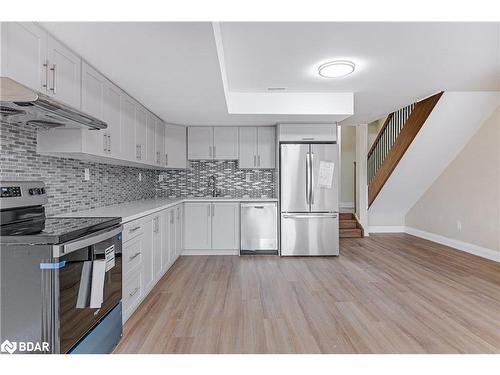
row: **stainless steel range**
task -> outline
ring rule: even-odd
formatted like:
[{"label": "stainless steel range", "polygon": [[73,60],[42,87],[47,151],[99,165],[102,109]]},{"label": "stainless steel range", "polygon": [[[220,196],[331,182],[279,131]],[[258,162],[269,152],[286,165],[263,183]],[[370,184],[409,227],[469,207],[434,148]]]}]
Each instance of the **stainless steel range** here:
[{"label": "stainless steel range", "polygon": [[35,352],[64,353],[106,353],[112,350],[122,335],[121,307],[122,285],[122,247],[120,218],[46,218],[43,204],[48,203],[44,183],[37,181],[0,181],[0,213],[1,217],[0,254],[0,340],[3,344],[8,339],[10,349],[15,348],[17,353],[27,352],[30,348]]}]

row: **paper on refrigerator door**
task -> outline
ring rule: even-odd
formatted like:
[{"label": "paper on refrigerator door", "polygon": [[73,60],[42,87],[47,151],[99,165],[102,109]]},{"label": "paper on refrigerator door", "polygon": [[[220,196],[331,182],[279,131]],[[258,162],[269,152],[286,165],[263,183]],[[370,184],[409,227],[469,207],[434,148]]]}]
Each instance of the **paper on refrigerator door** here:
[{"label": "paper on refrigerator door", "polygon": [[103,300],[104,286],[106,267],[106,259],[100,260],[93,260],[92,281],[91,293],[90,304],[90,308],[100,308],[102,304]]},{"label": "paper on refrigerator door", "polygon": [[320,161],[319,166],[318,182],[318,186],[321,188],[332,188],[334,172],[334,162],[322,161]]}]

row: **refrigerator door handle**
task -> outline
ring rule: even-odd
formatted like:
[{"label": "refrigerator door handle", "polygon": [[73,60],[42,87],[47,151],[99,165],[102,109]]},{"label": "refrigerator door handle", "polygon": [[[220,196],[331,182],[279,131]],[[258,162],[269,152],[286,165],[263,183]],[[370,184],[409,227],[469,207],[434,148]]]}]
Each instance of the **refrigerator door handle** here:
[{"label": "refrigerator door handle", "polygon": [[310,160],[310,153],[308,152],[307,151],[305,160],[306,164],[306,189],[306,204],[309,205],[310,205]]},{"label": "refrigerator door handle", "polygon": [[314,159],[314,154],[312,151],[310,154],[310,204],[313,205],[314,203],[314,171],[313,167]]}]

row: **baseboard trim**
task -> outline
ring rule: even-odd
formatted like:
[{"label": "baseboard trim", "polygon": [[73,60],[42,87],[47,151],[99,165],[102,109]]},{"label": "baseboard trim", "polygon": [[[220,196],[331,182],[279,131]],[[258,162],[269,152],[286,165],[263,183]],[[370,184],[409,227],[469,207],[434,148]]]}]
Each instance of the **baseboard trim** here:
[{"label": "baseboard trim", "polygon": [[369,226],[369,232],[372,233],[404,233],[405,231],[405,227],[403,226]]},{"label": "baseboard trim", "polygon": [[435,242],[465,252],[481,257],[495,261],[500,263],[500,252],[473,244],[450,238],[433,233],[425,231],[411,227],[405,227],[405,232],[408,234]]},{"label": "baseboard trim", "polygon": [[239,250],[213,250],[209,249],[207,250],[183,250],[181,255],[186,256],[197,256],[216,255],[239,255]]}]

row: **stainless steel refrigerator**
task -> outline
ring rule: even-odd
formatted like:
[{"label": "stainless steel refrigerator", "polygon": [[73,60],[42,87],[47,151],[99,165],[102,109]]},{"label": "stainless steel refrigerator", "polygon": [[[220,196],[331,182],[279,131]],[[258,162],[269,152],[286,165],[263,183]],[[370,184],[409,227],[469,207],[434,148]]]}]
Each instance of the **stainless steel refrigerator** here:
[{"label": "stainless steel refrigerator", "polygon": [[303,143],[299,144],[280,144],[280,204],[281,216],[280,247],[282,256],[316,256],[339,255],[339,226],[338,203],[339,194],[338,173],[339,150],[337,144]]}]

